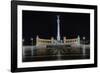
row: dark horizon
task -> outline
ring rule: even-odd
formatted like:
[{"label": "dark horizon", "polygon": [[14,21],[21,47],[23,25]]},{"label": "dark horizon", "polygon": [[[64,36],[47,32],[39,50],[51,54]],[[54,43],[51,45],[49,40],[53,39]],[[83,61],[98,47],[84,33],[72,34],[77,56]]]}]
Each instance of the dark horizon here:
[{"label": "dark horizon", "polygon": [[[33,37],[34,41],[37,35],[41,38],[46,38],[44,39],[48,38],[46,39],[53,37],[56,39],[57,33],[57,15],[61,16],[60,17],[60,28],[61,38],[62,40],[63,36],[66,36],[68,38],[75,38],[79,35],[82,39],[83,36],[87,37],[85,38],[90,41],[90,14],[84,13],[71,13],[65,12],[67,13],[59,12],[51,12],[35,11],[25,11],[25,9],[22,13],[22,20],[23,20],[22,22],[23,26],[22,31],[22,35],[25,40],[28,41],[29,41],[31,37],[32,39]],[[28,42],[27,44],[29,44]]]}]

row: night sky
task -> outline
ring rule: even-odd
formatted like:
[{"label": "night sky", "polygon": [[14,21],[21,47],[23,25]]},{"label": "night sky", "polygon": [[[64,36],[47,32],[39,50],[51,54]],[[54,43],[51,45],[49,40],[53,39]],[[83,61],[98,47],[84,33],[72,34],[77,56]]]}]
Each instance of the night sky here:
[{"label": "night sky", "polygon": [[27,41],[26,44],[29,44],[29,39],[30,41],[31,36],[35,41],[35,39],[37,35],[41,38],[43,38],[47,39],[53,37],[56,39],[57,33],[57,15],[61,16],[60,17],[60,26],[61,40],[63,36],[66,36],[68,38],[76,38],[78,34],[79,36],[80,34],[81,39],[84,35],[88,41],[89,39],[90,41],[90,14],[82,13],[69,13],[51,12],[35,11],[26,11],[26,10],[22,12],[22,20],[23,20],[22,22],[23,26],[22,30],[23,34],[23,38]]}]

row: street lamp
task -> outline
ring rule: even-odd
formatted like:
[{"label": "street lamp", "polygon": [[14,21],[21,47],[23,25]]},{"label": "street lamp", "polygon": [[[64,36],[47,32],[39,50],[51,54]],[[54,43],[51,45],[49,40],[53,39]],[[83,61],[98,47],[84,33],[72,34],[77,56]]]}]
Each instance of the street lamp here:
[{"label": "street lamp", "polygon": [[84,41],[83,46],[83,56],[85,56],[85,39],[87,38],[83,37],[83,43]]},{"label": "street lamp", "polygon": [[33,57],[33,38],[29,39],[32,41],[31,44],[32,42],[31,46],[32,44],[31,50],[31,54]]},{"label": "street lamp", "polygon": [[25,53],[25,48],[23,47],[24,45],[24,41],[26,40],[22,39],[22,54],[24,59]]},{"label": "street lamp", "polygon": [[24,45],[24,41],[26,40],[22,39],[22,45]]},{"label": "street lamp", "polygon": [[33,38],[29,39],[32,41],[31,44],[33,47]]}]

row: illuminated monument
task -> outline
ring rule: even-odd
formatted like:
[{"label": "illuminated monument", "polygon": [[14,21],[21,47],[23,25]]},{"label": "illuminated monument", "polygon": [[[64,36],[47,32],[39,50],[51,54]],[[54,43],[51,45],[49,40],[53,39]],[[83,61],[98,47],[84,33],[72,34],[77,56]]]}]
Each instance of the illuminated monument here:
[{"label": "illuminated monument", "polygon": [[67,39],[65,38],[67,37],[63,37],[63,40],[61,40],[60,31],[60,16],[58,14],[57,19],[57,38],[55,40],[52,36],[51,39],[43,39],[39,38],[39,36],[36,37],[36,46],[41,46],[54,45],[74,45],[79,46],[80,44],[80,37],[78,36],[77,38]]},{"label": "illuminated monument", "polygon": [[[28,45],[23,45],[23,55],[22,53],[23,57],[23,61],[31,61],[40,60],[53,59],[53,57],[56,57],[57,60],[61,60],[62,58],[67,59],[73,59],[73,57],[77,59],[86,58],[86,57],[88,58],[90,57],[89,52],[90,48],[90,44],[80,43],[83,41],[83,42],[85,41],[85,37],[84,36],[82,41],[81,39],[80,41],[80,37],[79,35],[75,38],[67,39],[65,35],[63,38],[64,39],[61,39],[60,30],[60,17],[58,14],[57,19],[57,35],[56,39],[53,37],[49,38],[51,39],[46,39],[40,38],[37,34],[36,41],[36,45],[26,46]],[[30,53],[31,55],[29,56],[25,56],[27,55],[27,51],[29,51],[30,49]],[[32,37],[31,40],[32,41],[33,41]],[[49,57],[48,55],[49,53]],[[24,43],[24,40],[23,41]],[[50,52],[51,51],[53,52]],[[47,58],[48,57],[50,58]]]}]

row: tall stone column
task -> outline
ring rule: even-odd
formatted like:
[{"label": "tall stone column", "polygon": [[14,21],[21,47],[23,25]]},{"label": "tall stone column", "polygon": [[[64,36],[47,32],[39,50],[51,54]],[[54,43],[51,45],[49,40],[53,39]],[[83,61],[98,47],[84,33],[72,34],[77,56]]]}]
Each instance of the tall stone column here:
[{"label": "tall stone column", "polygon": [[60,25],[59,14],[57,17],[57,41],[60,41]]}]

